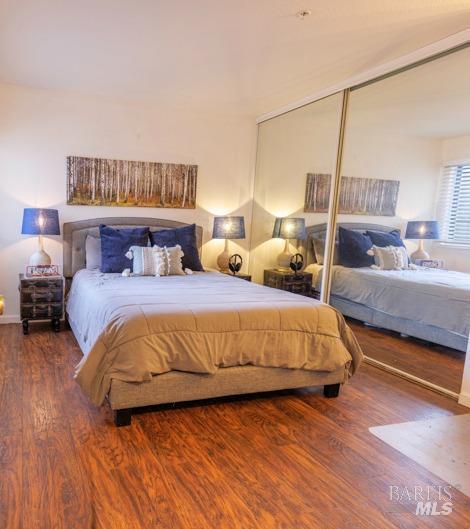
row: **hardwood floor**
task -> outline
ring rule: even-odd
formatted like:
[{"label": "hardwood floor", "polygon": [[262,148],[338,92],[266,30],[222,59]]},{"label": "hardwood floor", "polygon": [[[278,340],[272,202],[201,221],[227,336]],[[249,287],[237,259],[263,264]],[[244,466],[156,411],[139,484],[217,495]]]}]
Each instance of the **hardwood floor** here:
[{"label": "hardwood floor", "polygon": [[416,504],[408,502],[395,503],[389,500],[389,486],[444,485],[441,480],[373,436],[367,429],[372,426],[469,412],[451,400],[366,365],[341,392],[338,399],[325,399],[319,390],[286,392],[249,398],[227,399],[208,405],[181,406],[135,415],[131,428],[114,428],[110,409],[91,406],[71,377],[81,354],[71,332],[52,333],[48,327],[32,326],[31,335],[23,337],[20,325],[0,325],[0,528],[5,529],[207,529],[297,529],[470,528],[470,499],[458,492],[453,493],[453,512],[447,516],[415,516]]},{"label": "hardwood floor", "polygon": [[363,350],[364,354],[391,366],[450,390],[456,393],[460,392],[465,360],[465,353],[442,346],[430,344],[416,339],[400,337],[398,333],[366,326],[356,320],[348,319],[348,323],[353,330]]}]

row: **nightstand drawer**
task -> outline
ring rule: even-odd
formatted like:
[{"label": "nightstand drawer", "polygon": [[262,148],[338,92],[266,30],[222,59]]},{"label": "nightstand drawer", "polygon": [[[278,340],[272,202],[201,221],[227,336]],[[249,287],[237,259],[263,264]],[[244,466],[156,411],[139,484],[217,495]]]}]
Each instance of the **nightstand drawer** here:
[{"label": "nightstand drawer", "polygon": [[63,307],[62,303],[44,303],[42,304],[38,303],[33,304],[21,304],[21,319],[38,319],[45,318],[43,319],[56,318],[61,317],[63,312]]},{"label": "nightstand drawer", "polygon": [[30,288],[32,287],[37,288],[45,288],[52,289],[54,288],[61,289],[63,285],[63,281],[61,277],[56,278],[26,278],[22,279],[22,288]]},{"label": "nightstand drawer", "polygon": [[30,304],[40,303],[61,302],[63,294],[61,288],[59,289],[55,288],[51,289],[43,287],[27,287],[21,289],[21,303]]}]

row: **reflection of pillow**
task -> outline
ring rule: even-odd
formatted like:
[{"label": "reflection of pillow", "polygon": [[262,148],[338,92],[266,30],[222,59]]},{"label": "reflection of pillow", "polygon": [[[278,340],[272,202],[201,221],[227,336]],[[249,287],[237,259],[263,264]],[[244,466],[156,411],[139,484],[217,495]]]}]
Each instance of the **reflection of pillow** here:
[{"label": "reflection of pillow", "polygon": [[408,255],[406,249],[400,246],[396,247],[395,246],[379,247],[374,245],[370,252],[374,255],[375,265],[372,267],[384,270],[402,270],[411,268],[408,264]]},{"label": "reflection of pillow", "polygon": [[87,234],[85,243],[86,265],[86,269],[90,270],[101,269],[101,242],[99,238]]},{"label": "reflection of pillow", "polygon": [[184,253],[179,244],[174,247],[160,247],[154,246],[153,251],[155,274],[157,276],[180,275],[186,275],[183,269],[182,260]]},{"label": "reflection of pillow", "polygon": [[384,232],[370,231],[366,231],[366,235],[368,235],[375,246],[382,247],[391,246],[396,247],[405,246],[400,236],[400,231],[395,229],[388,233]]},{"label": "reflection of pillow", "polygon": [[374,258],[366,253],[371,249],[373,245],[370,237],[357,231],[346,229],[340,226],[339,229],[339,252],[341,264],[346,267],[356,268],[361,267],[368,267],[374,264]]},{"label": "reflection of pillow", "polygon": [[125,255],[131,246],[147,246],[149,229],[148,227],[120,229],[115,229],[105,225],[100,225],[101,247],[101,271],[107,273],[120,273],[130,265],[130,261]]},{"label": "reflection of pillow", "polygon": [[159,230],[150,232],[150,239],[152,246],[156,245],[160,247],[173,247],[179,244],[184,253],[183,262],[183,267],[188,268],[194,271],[204,271],[201,263],[197,246],[196,224],[190,225],[179,228]]},{"label": "reflection of pillow", "polygon": [[154,257],[155,249],[151,247],[132,246],[126,254],[127,258],[132,260],[133,271],[133,275],[151,276],[155,276],[156,271],[155,268],[155,261]]},{"label": "reflection of pillow", "polygon": [[[317,238],[312,238],[312,241],[316,260],[319,265],[324,265],[325,241],[326,240]],[[335,242],[335,246],[333,260],[333,265],[340,265],[339,250],[339,246],[338,242]]]}]

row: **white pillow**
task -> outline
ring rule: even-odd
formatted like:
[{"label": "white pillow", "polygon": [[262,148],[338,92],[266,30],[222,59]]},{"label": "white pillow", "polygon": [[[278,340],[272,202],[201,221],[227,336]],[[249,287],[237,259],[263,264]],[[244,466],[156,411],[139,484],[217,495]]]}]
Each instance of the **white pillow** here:
[{"label": "white pillow", "polygon": [[153,255],[154,259],[155,276],[181,275],[185,275],[182,264],[182,258],[184,254],[179,244],[173,247],[163,247],[153,246],[154,251]]},{"label": "white pillow", "polygon": [[126,254],[127,257],[132,260],[132,265],[133,275],[144,276],[155,276],[156,274],[154,255],[156,251],[156,247],[148,247],[132,246]]},{"label": "white pillow", "polygon": [[409,263],[408,255],[406,250],[403,246],[397,247],[394,246],[380,247],[374,245],[367,253],[374,256],[375,265],[372,265],[372,268],[383,270],[403,270],[413,268]]},{"label": "white pillow", "polygon": [[93,270],[101,268],[101,239],[87,234],[85,243],[86,265],[86,270]]}]

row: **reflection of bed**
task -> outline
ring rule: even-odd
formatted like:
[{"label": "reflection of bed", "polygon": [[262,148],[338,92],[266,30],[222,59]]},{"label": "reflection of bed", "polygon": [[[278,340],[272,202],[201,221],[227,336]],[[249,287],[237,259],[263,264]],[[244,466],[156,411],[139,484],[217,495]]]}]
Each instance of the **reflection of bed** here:
[{"label": "reflection of bed", "polygon": [[[330,303],[345,315],[367,323],[463,351],[466,351],[470,327],[470,274],[443,270],[427,269],[394,271],[374,270],[370,268],[349,268],[336,265],[333,267],[331,296]],[[324,236],[325,225],[309,227],[309,262],[315,262],[316,258],[311,248],[311,237],[318,238]],[[393,228],[367,224],[350,223],[341,225],[350,229],[383,231],[390,232]],[[314,275],[314,286],[319,291],[321,280],[321,266],[313,264],[310,270]]]},{"label": "reflection of bed", "polygon": [[[338,312],[311,299],[253,284],[218,273],[200,273],[184,276],[124,278],[119,275],[85,270],[85,240],[87,232],[96,235],[100,221],[113,226],[149,226],[154,229],[181,226],[185,224],[154,219],[124,218],[83,221],[64,224],[64,276],[73,280],[67,305],[69,322],[85,356],[78,368],[77,381],[94,403],[100,404],[106,395],[115,414],[117,424],[129,424],[132,408],[157,404],[281,389],[323,385],[327,396],[336,396],[339,386],[354,372],[361,360],[362,354],[351,332]],[[198,232],[200,246],[201,228]]]}]

